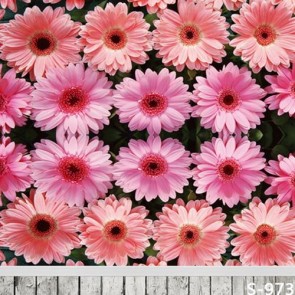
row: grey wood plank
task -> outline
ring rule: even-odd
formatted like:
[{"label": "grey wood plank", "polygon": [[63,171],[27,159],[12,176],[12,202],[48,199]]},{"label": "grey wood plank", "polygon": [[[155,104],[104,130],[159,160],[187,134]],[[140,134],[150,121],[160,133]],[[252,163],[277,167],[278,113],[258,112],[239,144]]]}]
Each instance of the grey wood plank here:
[{"label": "grey wood plank", "polygon": [[188,295],[189,283],[189,278],[187,277],[168,277],[168,295]]},{"label": "grey wood plank", "polygon": [[[295,292],[295,277],[286,276],[284,277],[275,277],[275,282],[278,284],[275,286],[276,292],[277,295],[292,294],[292,291]],[[280,286],[281,282],[282,284],[281,292],[280,293],[278,292],[280,287]]]},{"label": "grey wood plank", "polygon": [[254,279],[253,277],[232,277],[232,294],[235,295],[235,294],[240,295],[247,295],[249,290],[250,287],[251,289],[251,285],[248,285],[252,283],[253,283]]},{"label": "grey wood plank", "polygon": [[14,293],[14,277],[0,277],[0,295],[13,295]]},{"label": "grey wood plank", "polygon": [[147,277],[146,284],[146,294],[149,295],[166,295],[167,293],[167,282],[168,278],[166,277]]},{"label": "grey wood plank", "polygon": [[145,295],[145,289],[146,285],[145,284],[145,277],[125,277],[125,295]]},{"label": "grey wood plank", "polygon": [[190,281],[189,288],[190,291],[189,294],[194,295],[210,295],[211,288],[210,287],[210,277],[190,277]]},{"label": "grey wood plank", "polygon": [[223,277],[211,277],[211,295],[230,295],[232,294],[232,290],[231,277],[225,276],[221,276]]},{"label": "grey wood plank", "polygon": [[58,280],[58,295],[79,295],[79,277],[59,277]]},{"label": "grey wood plank", "polygon": [[56,295],[57,293],[57,277],[37,277],[37,295]]},{"label": "grey wood plank", "polygon": [[35,295],[36,293],[36,277],[15,277],[15,295],[25,295],[23,294],[30,295]]},{"label": "grey wood plank", "polygon": [[102,294],[105,295],[111,295],[109,294],[116,295],[123,295],[124,293],[124,277],[103,277],[102,280]]},{"label": "grey wood plank", "polygon": [[[257,293],[262,294],[266,293],[264,292],[265,284],[270,283],[274,285],[275,283],[275,277],[271,276],[260,276],[258,277],[254,277],[255,288],[257,292]],[[275,293],[273,293],[273,295],[277,294]],[[263,291],[258,291],[261,290]]]},{"label": "grey wood plank", "polygon": [[102,278],[100,277],[80,277],[80,295],[101,295],[101,290],[102,284],[101,282]]}]

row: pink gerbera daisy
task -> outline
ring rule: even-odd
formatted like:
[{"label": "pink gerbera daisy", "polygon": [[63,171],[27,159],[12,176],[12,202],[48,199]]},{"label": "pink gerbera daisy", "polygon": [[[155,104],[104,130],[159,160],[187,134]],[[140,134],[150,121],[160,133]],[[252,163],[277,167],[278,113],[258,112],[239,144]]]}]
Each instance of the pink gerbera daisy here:
[{"label": "pink gerbera daisy", "polygon": [[[8,8],[14,12],[18,11],[17,10],[17,5],[16,0],[0,0],[0,6],[4,9]],[[26,3],[30,3],[32,1],[30,0],[21,0]]]},{"label": "pink gerbera daisy", "polygon": [[75,23],[70,19],[70,15],[64,14],[64,8],[59,8],[53,9],[48,6],[42,12],[36,5],[32,9],[27,7],[23,15],[16,15],[15,19],[6,24],[1,27],[0,35],[1,51],[1,58],[8,61],[8,65],[15,68],[16,72],[23,72],[23,76],[30,72],[31,79],[43,76],[46,71],[51,68],[56,68],[63,67],[72,61],[74,63],[80,60],[79,52],[80,48],[77,44],[77,37],[80,27],[80,23]]},{"label": "pink gerbera daisy", "polygon": [[167,8],[167,5],[173,4],[177,1],[175,0],[129,0],[127,1],[132,3],[134,7],[140,6],[141,7],[146,6],[147,11],[152,14],[163,10]]},{"label": "pink gerbera daisy", "polygon": [[[32,179],[30,175],[31,171],[29,167],[30,163],[30,156],[25,154],[27,151],[23,145],[11,142],[9,138],[2,137],[0,144],[0,196],[2,192],[8,200],[12,201],[16,199],[16,192],[24,191],[32,184]],[[2,207],[1,197],[0,199],[0,204]]]},{"label": "pink gerbera daisy", "polygon": [[132,68],[132,62],[139,64],[143,64],[148,60],[148,56],[145,51],[152,51],[151,34],[148,30],[150,26],[143,18],[143,13],[134,11],[128,14],[128,6],[124,3],[119,3],[115,6],[108,2],[104,10],[100,6],[96,6],[94,11],[89,11],[85,18],[87,22],[81,29],[80,35],[81,35],[80,43],[84,47],[84,60],[90,66],[96,69],[101,70],[113,75],[118,71],[125,72],[129,72]]},{"label": "pink gerbera daisy", "polygon": [[227,10],[237,10],[241,8],[242,4],[246,2],[246,0],[179,0],[178,3],[183,2],[191,2],[195,3],[202,2],[206,5],[204,6],[211,8],[215,10],[221,10],[223,3],[226,6]]},{"label": "pink gerbera daisy", "polygon": [[147,259],[145,264],[141,263],[140,264],[136,263],[133,264],[133,266],[167,266],[167,262],[165,261],[164,260],[163,256],[158,254],[156,257],[152,256],[149,256]]},{"label": "pink gerbera daisy", "polygon": [[230,224],[231,231],[232,230],[239,235],[230,242],[234,247],[231,255],[239,256],[243,265],[258,266],[268,266],[276,264],[279,265],[285,265],[289,264],[292,257],[292,252],[295,252],[295,212],[294,208],[290,209],[290,203],[278,204],[276,199],[267,199],[264,204],[259,198],[255,197],[249,205],[249,209],[244,209],[241,213],[234,216],[235,223]]},{"label": "pink gerbera daisy", "polygon": [[[69,10],[69,11],[75,9],[73,8],[82,9],[84,7],[85,1],[86,0],[66,0],[66,9]],[[48,3],[55,4],[61,1],[62,0],[43,0],[44,3]]]},{"label": "pink gerbera daisy", "polygon": [[137,201],[145,198],[148,202],[154,199],[158,196],[162,201],[167,202],[169,198],[175,199],[177,192],[182,194],[184,186],[188,185],[187,179],[191,177],[191,173],[189,167],[191,163],[191,159],[188,152],[178,140],[169,138],[162,142],[160,137],[156,137],[150,136],[146,142],[142,140],[131,140],[128,145],[128,148],[124,147],[120,149],[119,155],[117,157],[118,162],[114,164],[114,169],[113,174],[116,181],[116,185],[122,187],[125,194],[136,190],[135,197]]},{"label": "pink gerbera daisy", "polygon": [[295,59],[295,49],[294,45],[295,39],[295,18],[292,17],[292,12],[282,3],[275,7],[269,0],[256,0],[249,4],[245,3],[241,9],[239,14],[232,15],[232,19],[236,23],[230,28],[239,35],[230,42],[231,46],[235,47],[234,54],[241,57],[245,62],[249,61],[249,65],[255,73],[259,72],[264,66],[268,72],[277,71],[279,67],[290,67],[290,60]]},{"label": "pink gerbera daisy", "polygon": [[128,125],[131,131],[138,130],[142,130],[146,128],[150,134],[154,133],[159,134],[162,128],[169,132],[178,130],[190,116],[189,115],[191,108],[189,102],[192,96],[188,90],[188,86],[183,83],[183,77],[176,78],[176,72],[170,72],[166,69],[162,69],[159,74],[149,69],[144,73],[137,69],[135,73],[136,80],[129,78],[124,78],[123,82],[116,86],[117,90],[114,94],[115,101],[114,103],[118,110],[118,114],[122,123],[130,122]]},{"label": "pink gerbera daisy", "polygon": [[289,157],[283,157],[282,155],[278,155],[278,161],[270,160],[269,162],[269,166],[266,167],[265,170],[272,175],[267,178],[265,181],[271,185],[265,192],[266,195],[277,194],[278,196],[278,202],[283,202],[292,201],[293,205],[295,205],[295,159],[294,155],[290,154]]},{"label": "pink gerbera daisy", "polygon": [[167,66],[174,65],[178,71],[182,71],[186,65],[190,69],[203,70],[207,68],[213,61],[218,62],[222,62],[222,57],[226,55],[223,45],[228,43],[228,34],[227,30],[228,26],[224,18],[219,11],[215,11],[204,6],[202,2],[195,4],[191,2],[181,2],[178,6],[178,13],[169,9],[165,9],[159,20],[155,21],[156,30],[153,31],[154,49],[159,50],[156,56],[162,58],[163,63]]},{"label": "pink gerbera daisy", "polygon": [[59,200],[58,203],[50,200],[42,194],[37,192],[31,191],[31,195],[29,199],[24,194],[22,198],[17,198],[15,202],[8,205],[8,209],[0,211],[0,235],[1,245],[6,247],[15,252],[15,256],[23,255],[27,263],[38,264],[42,258],[48,265],[54,261],[60,263],[64,262],[64,257],[70,255],[72,249],[80,247],[80,241],[76,230],[81,223],[79,216],[81,212],[77,207],[70,208]]},{"label": "pink gerbera daisy", "polygon": [[74,262],[72,259],[68,259],[66,262],[66,266],[84,266],[84,263],[81,261]]},{"label": "pink gerbera daisy", "polygon": [[260,118],[264,117],[263,112],[265,112],[265,104],[261,99],[267,94],[251,77],[251,72],[244,68],[240,69],[231,63],[218,72],[212,65],[206,72],[207,78],[201,77],[196,78],[197,82],[194,86],[196,90],[194,91],[195,99],[197,106],[195,106],[192,116],[201,117],[201,125],[207,128],[211,128],[215,132],[237,133],[242,132],[247,133],[250,128],[254,128],[260,124]]},{"label": "pink gerbera daisy", "polygon": [[84,220],[85,224],[81,225],[80,229],[81,233],[80,237],[83,245],[87,246],[85,253],[89,259],[94,259],[95,263],[100,263],[104,261],[108,266],[115,265],[127,265],[128,261],[128,257],[135,259],[143,258],[145,249],[150,245],[149,239],[151,238],[152,220],[146,219],[148,212],[144,206],[140,206],[132,208],[132,201],[126,198],[116,199],[115,195],[111,195],[104,200],[99,200],[94,202],[84,209]]},{"label": "pink gerbera daisy", "polygon": [[196,193],[206,193],[206,198],[211,205],[219,199],[230,207],[237,204],[240,201],[245,202],[251,198],[251,193],[265,178],[265,174],[261,171],[265,166],[265,160],[259,146],[257,146],[255,142],[251,142],[245,138],[238,139],[231,137],[223,141],[221,138],[213,138],[212,142],[206,142],[201,145],[201,153],[196,154],[192,154],[193,162],[197,166],[193,171],[194,184],[197,188]]},{"label": "pink gerbera daisy", "polygon": [[41,127],[41,130],[48,130],[57,127],[65,132],[68,130],[74,134],[77,132],[81,134],[87,134],[89,129],[95,133],[102,129],[104,124],[108,124],[109,120],[111,105],[113,100],[111,87],[112,83],[108,80],[104,73],[96,72],[89,68],[85,70],[83,64],[72,65],[71,63],[68,67],[61,69],[50,69],[47,73],[46,78],[39,77],[35,86],[36,90],[32,94],[32,118],[36,120],[35,127]]},{"label": "pink gerbera daisy", "polygon": [[178,258],[178,265],[205,265],[221,258],[221,254],[225,253],[228,244],[227,239],[229,238],[228,231],[228,227],[224,226],[224,221],[226,217],[221,208],[213,208],[204,200],[189,201],[186,205],[182,199],[177,199],[174,205],[166,204],[161,212],[157,213],[158,220],[155,221],[154,238],[156,242],[154,246],[154,250],[160,250],[160,255],[163,255],[164,259],[168,261]]},{"label": "pink gerbera daisy", "polygon": [[[30,113],[30,109],[29,105],[33,88],[25,79],[20,79],[16,78],[16,74],[13,68],[7,72],[5,74],[2,78],[0,76],[0,132],[7,133],[16,126],[22,126],[25,124],[27,117]],[[0,75],[2,70],[2,65],[0,65]]]},{"label": "pink gerbera daisy", "polygon": [[79,206],[83,206],[85,200],[89,202],[100,197],[104,197],[111,185],[111,165],[110,156],[108,153],[109,146],[103,146],[103,143],[97,139],[92,139],[88,144],[88,140],[84,135],[78,138],[72,137],[68,140],[64,138],[58,145],[50,140],[43,140],[39,143],[35,144],[36,150],[32,151],[32,177],[36,180],[35,185],[41,192],[47,192],[47,198],[58,201],[63,200],[71,206],[75,205]]},{"label": "pink gerbera daisy", "polygon": [[278,73],[276,76],[270,75],[265,76],[265,78],[271,85],[265,89],[270,93],[273,94],[264,101],[269,105],[269,110],[278,110],[278,115],[282,115],[285,113],[289,113],[290,116],[293,116],[295,113],[295,68],[294,64],[292,69],[288,69],[282,68],[278,69]]},{"label": "pink gerbera daisy", "polygon": [[295,0],[271,0],[273,4],[275,4],[276,5],[281,3],[281,2],[289,9],[294,13],[295,11]]}]

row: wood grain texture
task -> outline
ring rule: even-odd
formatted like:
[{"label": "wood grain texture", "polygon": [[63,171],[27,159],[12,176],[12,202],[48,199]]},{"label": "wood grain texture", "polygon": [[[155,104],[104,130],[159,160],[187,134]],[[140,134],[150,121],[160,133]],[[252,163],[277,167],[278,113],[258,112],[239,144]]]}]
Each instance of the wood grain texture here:
[{"label": "wood grain texture", "polygon": [[55,295],[57,292],[58,287],[57,282],[58,278],[56,277],[37,277],[37,295]]},{"label": "wood grain texture", "polygon": [[145,277],[126,277],[125,280],[125,295],[145,295],[145,290],[146,292],[145,285]]},{"label": "wood grain texture", "polygon": [[81,277],[80,280],[80,295],[101,295],[102,293],[101,289],[102,287],[102,277]]},{"label": "wood grain texture", "polygon": [[211,277],[211,295],[231,295],[232,293],[232,284],[231,277],[225,276],[221,277]]},{"label": "wood grain texture", "polygon": [[124,293],[124,284],[125,278],[123,277],[103,277],[102,280],[102,295],[111,295],[109,294],[116,295],[123,295]]},{"label": "wood grain texture", "polygon": [[248,294],[248,287],[250,283],[253,283],[254,279],[253,277],[233,277],[232,280],[232,293],[233,295],[238,294]]},{"label": "wood grain texture", "polygon": [[28,295],[35,295],[36,293],[36,284],[37,278],[35,277],[16,277],[14,281],[15,287],[15,295],[21,295],[25,294]]},{"label": "wood grain texture", "polygon": [[14,293],[14,277],[0,277],[0,295],[13,295]]},{"label": "wood grain texture", "polygon": [[168,277],[168,295],[188,295],[189,289],[189,277]]},{"label": "wood grain texture", "polygon": [[58,277],[58,295],[79,295],[79,277]]},{"label": "wood grain texture", "polygon": [[167,295],[167,284],[168,278],[166,277],[147,277],[146,282],[146,294],[149,295]]},{"label": "wood grain texture", "polygon": [[210,285],[210,277],[190,277],[190,281],[189,288],[190,291],[189,294],[200,295],[210,295],[211,290]]}]

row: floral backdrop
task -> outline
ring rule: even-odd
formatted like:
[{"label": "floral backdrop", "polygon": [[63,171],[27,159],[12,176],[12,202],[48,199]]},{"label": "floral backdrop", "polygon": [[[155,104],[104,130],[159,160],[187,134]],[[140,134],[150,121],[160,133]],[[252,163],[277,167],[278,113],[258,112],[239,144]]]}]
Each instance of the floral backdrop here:
[{"label": "floral backdrop", "polygon": [[0,191],[1,195],[0,226],[0,258],[2,265],[216,265],[294,265],[295,243],[295,158],[295,69],[291,66],[295,58],[295,0],[133,0],[123,1],[75,0],[0,0],[0,49],[1,69],[0,90]]}]

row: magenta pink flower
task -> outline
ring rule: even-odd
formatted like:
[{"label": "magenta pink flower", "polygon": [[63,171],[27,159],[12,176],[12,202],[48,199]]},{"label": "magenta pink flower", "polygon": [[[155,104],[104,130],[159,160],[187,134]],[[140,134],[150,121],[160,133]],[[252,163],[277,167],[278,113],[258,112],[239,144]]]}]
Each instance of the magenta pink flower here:
[{"label": "magenta pink flower", "polygon": [[264,117],[263,112],[265,112],[265,104],[261,99],[267,94],[251,77],[251,72],[244,68],[240,69],[231,63],[218,72],[212,65],[206,72],[207,78],[201,77],[196,77],[197,83],[194,85],[195,89],[194,93],[196,105],[191,116],[201,117],[201,125],[207,128],[211,128],[215,132],[238,133],[242,132],[247,133],[250,128],[254,128],[260,124],[260,118]]},{"label": "magenta pink flower", "polygon": [[112,186],[110,181],[112,180],[110,155],[108,153],[109,147],[102,144],[104,143],[94,138],[89,142],[85,135],[78,138],[72,137],[69,139],[63,139],[57,144],[49,140],[43,140],[39,143],[35,144],[36,150],[32,151],[32,175],[35,180],[35,186],[42,192],[46,192],[47,198],[56,201],[62,200],[71,206],[75,205],[83,207],[85,199],[88,202],[101,197],[104,197],[108,190]]},{"label": "magenta pink flower", "polygon": [[206,200],[211,204],[215,203],[219,198],[225,204],[232,207],[240,201],[245,202],[251,198],[251,193],[265,178],[265,174],[261,171],[265,166],[265,160],[259,146],[257,146],[255,142],[251,142],[245,138],[238,139],[231,137],[223,141],[221,138],[213,138],[212,142],[206,142],[201,145],[201,153],[196,154],[192,154],[193,162],[197,167],[193,169],[193,174],[194,184],[197,188],[196,193],[206,193]]},{"label": "magenta pink flower", "polygon": [[69,63],[76,63],[81,59],[79,54],[80,48],[77,44],[77,36],[81,25],[70,20],[70,15],[64,13],[64,8],[59,8],[53,9],[49,6],[42,11],[36,6],[32,8],[26,8],[24,15],[18,15],[8,23],[2,26],[0,32],[1,54],[1,58],[8,61],[9,66],[15,68],[17,73],[22,72],[22,77],[28,73],[33,81],[37,77],[42,77],[48,69],[65,67]]},{"label": "magenta pink flower", "polygon": [[235,47],[234,54],[241,57],[243,61],[248,62],[254,73],[259,72],[264,66],[268,72],[276,71],[281,67],[290,67],[290,61],[295,58],[295,48],[293,45],[295,41],[295,33],[294,29],[295,23],[295,18],[292,17],[292,11],[285,7],[283,3],[279,4],[276,8],[269,0],[255,0],[249,4],[245,3],[240,10],[240,14],[233,14],[232,18],[235,24],[230,28],[239,35],[230,42],[231,46]]},{"label": "magenta pink flower", "polygon": [[[16,197],[16,192],[25,191],[31,185],[32,181],[31,175],[31,171],[29,167],[30,163],[30,156],[26,154],[27,152],[24,146],[20,144],[16,144],[13,142],[11,142],[9,138],[2,137],[0,144],[0,196],[2,192],[5,197],[11,201],[14,201]],[[1,197],[0,199],[0,204],[2,207]]]},{"label": "magenta pink flower", "polygon": [[221,208],[213,208],[204,200],[189,201],[186,205],[182,199],[177,199],[175,205],[166,204],[161,212],[157,213],[158,220],[155,221],[154,238],[156,242],[154,246],[154,250],[160,250],[160,254],[168,261],[178,258],[178,265],[203,265],[221,259],[221,254],[225,253],[226,249],[229,245],[227,241],[229,237],[228,233],[228,227],[224,226],[224,222],[226,215],[222,212]]},{"label": "magenta pink flower", "polygon": [[232,230],[239,235],[230,242],[234,247],[231,255],[240,256],[240,260],[243,265],[261,266],[280,265],[285,265],[289,264],[292,257],[292,252],[295,253],[295,212],[294,208],[290,209],[290,203],[278,204],[277,199],[267,199],[264,204],[259,198],[255,197],[249,205],[249,209],[244,209],[241,213],[234,216],[235,223],[230,224],[231,231]]},{"label": "magenta pink flower", "polygon": [[184,186],[188,185],[187,179],[191,177],[191,173],[189,167],[191,163],[191,159],[189,156],[189,152],[185,150],[183,145],[178,140],[169,138],[162,142],[160,137],[156,137],[150,136],[146,142],[142,140],[131,140],[128,145],[128,148],[122,147],[117,158],[118,162],[114,164],[113,174],[117,185],[121,187],[125,193],[135,191],[135,198],[137,201],[145,198],[148,202],[154,199],[158,196],[162,201],[167,202],[170,198],[174,199],[177,192],[182,194]]},{"label": "magenta pink flower", "polygon": [[224,44],[228,43],[227,37],[229,33],[227,31],[228,25],[219,11],[213,11],[209,8],[206,8],[202,2],[195,4],[191,2],[181,2],[178,6],[178,13],[169,9],[165,9],[159,20],[154,21],[157,30],[153,30],[154,49],[159,50],[156,56],[162,58],[162,62],[167,66],[174,65],[178,71],[182,71],[186,65],[189,69],[204,70],[214,61],[220,63],[225,55]]},{"label": "magenta pink flower", "polygon": [[281,155],[278,156],[278,161],[270,160],[269,165],[264,169],[273,176],[267,177],[266,182],[270,184],[270,186],[265,192],[266,195],[278,194],[278,202],[281,203],[292,201],[293,205],[295,204],[295,159],[294,155],[290,154],[289,157],[284,157]]},{"label": "magenta pink flower", "polygon": [[150,134],[154,133],[159,134],[162,128],[169,132],[178,130],[190,116],[189,115],[191,108],[189,102],[192,97],[187,85],[183,84],[183,77],[176,78],[176,72],[170,72],[166,69],[162,69],[159,74],[149,69],[144,73],[137,69],[135,73],[136,80],[129,78],[124,78],[123,82],[116,86],[117,90],[114,94],[114,104],[118,109],[118,114],[122,123],[128,123],[130,130],[142,130],[146,128]]},{"label": "magenta pink flower", "polygon": [[140,6],[141,7],[145,6],[148,12],[149,13],[153,14],[154,13],[160,12],[168,7],[166,6],[172,4],[173,4],[177,1],[175,0],[129,0],[127,1],[132,3],[134,7]]},{"label": "magenta pink flower", "polygon": [[64,262],[64,257],[70,255],[72,249],[80,247],[80,241],[78,237],[77,230],[78,226],[81,222],[79,216],[81,212],[77,207],[70,208],[61,201],[55,202],[50,200],[42,194],[37,192],[31,191],[31,195],[28,199],[24,194],[22,198],[17,198],[14,203],[10,203],[7,209],[0,211],[0,235],[1,245],[6,247],[15,252],[16,256],[24,256],[26,262],[36,264],[42,259],[49,265],[54,261],[59,263]]},{"label": "magenta pink flower", "polygon": [[97,70],[105,71],[113,76],[118,70],[122,72],[129,72],[132,68],[132,62],[139,64],[144,64],[149,58],[145,51],[152,51],[151,34],[148,30],[150,26],[143,18],[143,13],[134,11],[129,14],[127,4],[119,2],[115,7],[112,3],[107,3],[104,11],[100,6],[96,6],[94,11],[89,11],[85,17],[86,21],[86,25],[82,26],[80,33],[81,36],[80,43],[84,47],[84,60],[91,67]]},{"label": "magenta pink flower", "polygon": [[[85,1],[86,0],[66,0],[66,9],[69,10],[69,11],[75,9],[73,8],[82,9],[84,7]],[[43,0],[44,3],[48,3],[55,4],[61,1],[62,0]]]},{"label": "magenta pink flower", "polygon": [[[24,79],[20,79],[16,78],[16,72],[12,69],[7,71],[1,79],[0,77],[0,132],[4,133],[8,133],[16,126],[23,126],[27,119],[27,117],[30,113],[30,107],[31,93],[33,89],[30,84]],[[2,69],[2,65],[0,65],[0,76]]]},{"label": "magenta pink flower", "polygon": [[[8,8],[14,12],[18,11],[17,10],[17,5],[16,0],[0,0],[0,6],[4,9]],[[21,0],[26,3],[30,3],[32,1],[30,0]]]},{"label": "magenta pink flower", "polygon": [[134,259],[143,258],[145,249],[150,245],[149,239],[151,238],[152,220],[146,219],[148,212],[143,205],[132,208],[132,200],[125,198],[118,199],[113,195],[111,195],[104,200],[95,201],[84,209],[84,224],[80,226],[82,244],[87,246],[85,253],[89,259],[94,259],[95,263],[101,263],[104,261],[108,266],[115,265],[127,265],[129,257]]},{"label": "magenta pink flower", "polygon": [[265,78],[271,85],[265,89],[272,95],[265,100],[266,103],[269,104],[269,110],[278,110],[278,115],[282,115],[285,113],[289,113],[290,116],[293,116],[295,113],[295,68],[294,64],[292,69],[288,69],[282,68],[278,69],[277,75],[266,75]]},{"label": "magenta pink flower", "polygon": [[104,124],[109,124],[109,120],[111,105],[113,100],[111,87],[112,83],[108,80],[104,73],[96,72],[89,68],[85,70],[83,64],[72,65],[71,63],[68,67],[61,69],[53,69],[49,70],[45,78],[38,78],[35,84],[36,89],[32,94],[32,118],[36,120],[35,127],[41,127],[41,130],[49,130],[57,127],[64,132],[69,131],[74,134],[77,132],[81,134],[87,134],[90,130],[96,133],[103,128]]}]

